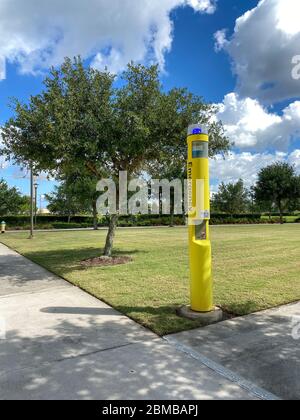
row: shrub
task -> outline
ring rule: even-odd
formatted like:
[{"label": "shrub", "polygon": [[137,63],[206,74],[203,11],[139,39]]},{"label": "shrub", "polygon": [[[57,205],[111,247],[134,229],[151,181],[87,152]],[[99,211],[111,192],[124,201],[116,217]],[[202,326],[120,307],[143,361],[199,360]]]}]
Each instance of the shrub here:
[{"label": "shrub", "polygon": [[56,223],[53,223],[52,226],[55,229],[76,229],[87,228],[91,227],[91,225],[86,223],[67,223],[60,222]]},{"label": "shrub", "polygon": [[[37,229],[65,229],[88,228],[93,227],[93,221],[92,217],[86,216],[73,216],[70,223],[68,223],[68,216],[43,215],[37,217]],[[269,220],[269,218],[260,214],[237,214],[231,215],[227,214],[213,213],[211,216],[210,225],[217,225],[240,224],[273,224],[280,223],[280,218],[276,216]],[[171,222],[171,217],[166,215],[129,215],[119,217],[119,227],[140,227],[163,226],[170,226]],[[26,230],[30,229],[30,220],[29,216],[23,216],[8,216],[3,218],[7,225],[8,230]],[[186,224],[183,216],[178,215],[173,218],[174,226],[183,226]],[[99,219],[99,227],[107,227],[109,222],[108,217],[103,217]],[[300,217],[294,221],[300,224]]]},{"label": "shrub", "polygon": [[[45,225],[51,226],[54,223],[64,223],[68,224],[68,216],[44,215],[37,215],[37,226],[43,229]],[[30,226],[30,216],[18,215],[14,216],[7,216],[2,218],[6,222],[7,226],[12,228],[23,227],[23,228]],[[73,216],[71,219],[71,223],[86,224],[93,226],[93,219],[88,216]]]}]

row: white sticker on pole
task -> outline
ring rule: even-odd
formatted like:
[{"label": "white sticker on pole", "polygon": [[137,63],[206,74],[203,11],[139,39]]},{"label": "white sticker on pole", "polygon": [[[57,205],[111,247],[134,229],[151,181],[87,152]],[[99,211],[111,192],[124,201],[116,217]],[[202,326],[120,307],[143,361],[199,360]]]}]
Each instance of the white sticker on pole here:
[{"label": "white sticker on pole", "polygon": [[210,211],[208,210],[203,210],[205,211],[201,211],[200,214],[200,218],[203,219],[210,219]]}]

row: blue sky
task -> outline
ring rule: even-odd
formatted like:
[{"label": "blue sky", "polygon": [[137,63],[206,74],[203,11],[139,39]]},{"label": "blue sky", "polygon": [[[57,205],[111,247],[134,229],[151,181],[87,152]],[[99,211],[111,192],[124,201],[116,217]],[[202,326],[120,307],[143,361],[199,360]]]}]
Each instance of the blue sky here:
[{"label": "blue sky", "polygon": [[215,45],[214,34],[219,30],[223,28],[228,28],[230,32],[233,32],[236,19],[250,9],[257,5],[257,0],[224,0],[219,2],[215,13],[212,15],[196,14],[191,8],[178,9],[172,13],[172,17],[175,24],[174,31],[174,40],[172,50],[167,56],[166,61],[166,69],[168,76],[164,79],[164,83],[167,88],[171,88],[174,86],[186,86],[193,92],[202,96],[208,101],[213,102],[221,102],[226,94],[234,90],[236,83],[236,78],[232,73],[229,55],[216,53],[214,46]]},{"label": "blue sky", "polygon": [[[0,0],[0,79],[1,75],[1,58],[7,69],[0,82],[0,126],[12,115],[8,106],[10,96],[26,102],[30,96],[39,93],[42,88],[42,80],[50,65],[59,65],[64,57],[80,54],[95,67],[100,69],[107,65],[113,71],[121,71],[129,60],[144,62],[157,61],[162,69],[162,82],[167,90],[175,86],[188,87],[191,91],[204,97],[206,101],[219,104],[220,111],[216,117],[222,120],[228,135],[235,144],[233,151],[225,161],[219,155],[211,164],[213,190],[221,181],[228,182],[243,177],[249,185],[255,181],[256,173],[262,167],[276,160],[284,160],[294,164],[300,170],[299,160],[300,156],[300,80],[292,77],[292,59],[300,54],[300,22],[296,18],[300,13],[299,0],[178,0],[90,0],[90,8],[84,7],[85,0],[66,0],[63,5],[57,0],[51,2],[28,0],[25,7],[23,0]],[[10,166],[0,169],[0,176],[5,178],[10,184],[18,186],[24,194],[28,193],[28,179],[21,179],[17,168]],[[40,194],[53,190],[54,183],[41,179]]]}]

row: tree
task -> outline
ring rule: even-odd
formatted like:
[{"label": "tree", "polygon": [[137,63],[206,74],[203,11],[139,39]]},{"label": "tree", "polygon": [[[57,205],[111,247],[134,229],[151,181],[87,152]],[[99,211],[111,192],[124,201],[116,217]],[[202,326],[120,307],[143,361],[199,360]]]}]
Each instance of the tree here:
[{"label": "tree", "polygon": [[215,209],[222,212],[227,213],[232,215],[236,213],[242,213],[246,211],[250,203],[249,198],[249,194],[248,190],[244,187],[244,183],[241,179],[236,183],[227,183],[229,184],[222,183],[219,187],[218,193],[214,195],[212,204]]},{"label": "tree", "polygon": [[10,189],[8,185],[4,179],[0,179],[0,216],[11,214],[18,214],[23,213],[25,207],[27,203],[27,197],[22,196],[20,192],[14,187]]},{"label": "tree", "polygon": [[82,201],[78,197],[73,191],[71,187],[66,183],[62,183],[57,187],[55,187],[55,191],[50,194],[46,194],[45,197],[48,202],[49,203],[47,207],[50,212],[54,214],[63,215],[67,215],[70,223],[71,217],[77,214],[86,212],[90,210],[90,208],[87,203]]},{"label": "tree", "polygon": [[289,203],[299,198],[299,182],[295,172],[295,168],[287,163],[278,162],[260,170],[258,177],[258,181],[255,188],[255,194],[258,202],[264,202],[266,201],[271,202],[277,206],[280,214],[280,221],[283,225],[283,215],[284,209],[288,207]]},{"label": "tree", "polygon": [[[173,89],[169,92],[161,95],[159,103],[159,112],[160,116],[155,127],[156,135],[162,139],[160,147],[157,151],[155,159],[148,162],[146,166],[146,171],[155,179],[166,179],[170,181],[177,179],[183,183],[187,178],[187,146],[186,139],[188,126],[193,122],[197,122],[209,128],[209,134],[210,138],[209,147],[209,155],[212,159],[216,154],[221,153],[225,155],[229,150],[231,145],[224,132],[223,125],[219,122],[215,122],[213,117],[218,109],[213,105],[204,103],[202,98],[192,94],[186,89]],[[174,208],[174,191],[171,189],[171,226],[173,226]]]},{"label": "tree", "polygon": [[11,105],[16,115],[9,120],[3,130],[3,138],[4,146],[2,152],[23,166],[32,166],[35,172],[48,171],[61,180],[83,168],[90,178],[99,180],[109,175],[105,170],[107,159],[107,146],[112,132],[111,127],[114,122],[112,115],[113,111],[112,103],[115,97],[113,87],[114,77],[107,72],[103,73],[92,69],[84,67],[80,59],[66,60],[59,70],[52,69],[49,76],[44,80],[44,90],[41,94],[31,98],[30,102],[27,106],[14,99]]},{"label": "tree", "polygon": [[[114,86],[114,78],[111,74],[84,67],[79,57],[73,61],[67,58],[59,70],[52,69],[50,75],[44,82],[45,89],[41,94],[31,98],[29,105],[24,105],[16,101],[12,104],[15,116],[8,121],[3,130],[4,153],[10,154],[17,163],[31,163],[35,171],[51,171],[60,177],[82,168],[90,179],[110,178],[117,181],[120,171],[127,171],[130,178],[138,175],[148,163],[156,160],[161,157],[172,159],[173,154],[186,149],[185,138],[188,124],[199,120],[201,112],[211,110],[212,106],[204,104],[202,99],[191,94],[185,90],[175,89],[169,93],[164,93],[159,80],[158,66],[148,67],[130,64],[122,76],[122,82],[118,88]],[[103,255],[108,257],[112,256],[113,242],[119,214],[110,215],[110,223]],[[215,144],[216,150],[226,149],[229,143],[217,125],[212,124],[212,128],[219,139]],[[202,118],[208,121],[208,117]]]},{"label": "tree", "polygon": [[31,197],[29,196],[22,196],[21,199],[19,210],[18,214],[30,215],[31,205]]},{"label": "tree", "polygon": [[76,199],[82,210],[80,211],[88,212],[92,212],[93,216],[93,220],[94,230],[98,230],[98,219],[97,200],[99,196],[99,193],[96,188],[98,181],[97,177],[92,174],[88,173],[84,167],[83,168],[79,168],[74,172],[68,173],[63,181],[65,186],[68,190],[68,194],[75,200]]},{"label": "tree", "polygon": [[300,176],[297,176],[295,179],[295,194],[287,203],[287,208],[289,212],[293,212],[298,211],[300,210]]}]

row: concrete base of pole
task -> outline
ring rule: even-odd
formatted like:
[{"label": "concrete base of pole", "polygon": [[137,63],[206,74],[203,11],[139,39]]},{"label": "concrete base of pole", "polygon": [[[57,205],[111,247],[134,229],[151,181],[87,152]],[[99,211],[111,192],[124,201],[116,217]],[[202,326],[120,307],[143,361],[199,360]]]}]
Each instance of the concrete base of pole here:
[{"label": "concrete base of pole", "polygon": [[221,321],[224,319],[224,315],[222,310],[220,308],[216,307],[214,311],[203,313],[192,311],[190,306],[185,306],[180,308],[177,312],[179,316],[181,316],[190,320],[197,320],[201,321],[204,325],[208,325],[216,323]]}]

